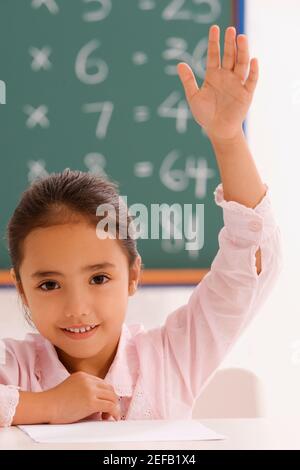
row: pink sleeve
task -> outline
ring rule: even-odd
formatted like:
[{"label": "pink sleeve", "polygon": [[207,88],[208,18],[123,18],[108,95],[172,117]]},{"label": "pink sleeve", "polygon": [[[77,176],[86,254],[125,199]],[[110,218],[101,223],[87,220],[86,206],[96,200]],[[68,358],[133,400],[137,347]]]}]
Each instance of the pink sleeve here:
[{"label": "pink sleeve", "polygon": [[19,394],[18,387],[9,385],[4,385],[0,384],[0,427],[10,426],[13,420],[19,400]]},{"label": "pink sleeve", "polygon": [[1,355],[0,360],[0,427],[9,426],[11,425],[19,400],[18,371],[18,363],[15,356],[4,340],[0,340]]},{"label": "pink sleeve", "polygon": [[[182,408],[190,409],[207,381],[230,350],[243,330],[260,309],[274,285],[282,266],[281,235],[273,215],[270,202],[268,186],[266,185],[267,193],[261,202],[253,209],[232,201],[224,201],[221,183],[215,191],[215,202],[223,208],[224,226],[218,235],[219,249],[212,263],[210,270],[194,290],[187,303],[168,316],[163,327],[150,330],[140,337],[139,353],[142,364],[141,369],[145,371],[143,380],[153,403],[160,403],[161,415],[165,418],[174,418],[182,412]],[[261,247],[262,271],[257,275],[255,253]],[[148,378],[156,376],[155,384]]]}]

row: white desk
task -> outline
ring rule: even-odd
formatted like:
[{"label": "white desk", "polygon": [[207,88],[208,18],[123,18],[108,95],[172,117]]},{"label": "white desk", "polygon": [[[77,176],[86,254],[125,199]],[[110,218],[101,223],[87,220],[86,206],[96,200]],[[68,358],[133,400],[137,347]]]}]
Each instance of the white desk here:
[{"label": "white desk", "polygon": [[221,434],[227,436],[227,439],[222,441],[188,441],[182,442],[178,441],[133,443],[134,442],[77,444],[39,444],[34,442],[22,431],[14,426],[7,428],[0,428],[0,449],[23,449],[27,450],[32,449],[42,450],[49,449],[106,449],[110,450],[117,449],[121,450],[128,449],[198,449],[209,449],[213,450],[222,449],[253,449],[300,449],[300,418],[286,418],[270,419],[257,418],[253,419],[213,419],[201,420],[202,423]]}]

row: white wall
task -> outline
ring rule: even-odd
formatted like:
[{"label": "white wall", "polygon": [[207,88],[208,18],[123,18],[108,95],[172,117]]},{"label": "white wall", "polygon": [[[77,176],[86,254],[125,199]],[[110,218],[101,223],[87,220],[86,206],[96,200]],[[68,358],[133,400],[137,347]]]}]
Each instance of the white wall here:
[{"label": "white wall", "polygon": [[[274,209],[281,227],[284,243],[285,268],[277,285],[261,312],[245,332],[223,364],[223,367],[241,367],[249,369],[259,376],[263,383],[267,400],[266,414],[274,416],[300,415],[300,312],[298,297],[300,290],[298,273],[300,257],[298,239],[299,220],[298,189],[300,171],[298,137],[300,133],[297,128],[300,121],[300,58],[298,52],[300,33],[300,0],[248,0],[246,29],[250,42],[251,56],[258,56],[260,67],[260,78],[248,121],[248,136],[251,149],[264,180],[270,187]],[[139,290],[135,296],[129,300],[127,323],[143,322],[147,328],[161,324],[167,315],[180,305],[186,302],[192,290],[191,288],[147,288]],[[11,289],[0,289],[0,336],[6,335],[23,336],[24,323],[19,324],[17,318],[22,313],[18,308],[15,291]],[[11,318],[7,324],[6,314]]]}]

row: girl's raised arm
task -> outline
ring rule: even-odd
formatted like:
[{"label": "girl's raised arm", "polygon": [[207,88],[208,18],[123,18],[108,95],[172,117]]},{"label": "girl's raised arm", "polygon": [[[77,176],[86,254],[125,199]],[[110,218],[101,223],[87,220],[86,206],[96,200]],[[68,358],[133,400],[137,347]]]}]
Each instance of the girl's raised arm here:
[{"label": "girl's raised arm", "polygon": [[258,77],[258,67],[256,59],[251,59],[249,75],[247,71],[249,63],[247,37],[240,35],[235,44],[235,28],[228,28],[225,35],[224,58],[220,65],[219,28],[213,25],[210,30],[206,76],[202,88],[198,88],[193,72],[187,64],[179,63],[178,69],[190,108],[196,121],[204,128],[214,147],[222,181],[215,191],[215,202],[223,208],[224,226],[218,235],[219,249],[209,272],[196,287],[187,303],[168,316],[163,327],[151,330],[140,336],[138,347],[141,365],[148,372],[144,374],[145,389],[163,418],[174,419],[192,414],[193,403],[253,317],[259,312],[276,281],[282,266],[281,234],[273,214],[267,185],[263,184],[258,173],[243,134],[242,125],[251,102]]}]

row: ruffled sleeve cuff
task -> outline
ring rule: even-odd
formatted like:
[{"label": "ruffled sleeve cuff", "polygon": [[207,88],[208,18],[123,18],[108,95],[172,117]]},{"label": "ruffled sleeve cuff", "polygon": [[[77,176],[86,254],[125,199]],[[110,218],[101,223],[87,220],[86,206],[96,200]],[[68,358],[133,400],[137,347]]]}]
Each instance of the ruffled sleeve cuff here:
[{"label": "ruffled sleeve cuff", "polygon": [[215,203],[223,209],[223,213],[224,225],[230,238],[234,241],[234,239],[242,239],[254,242],[255,244],[259,244],[273,235],[277,226],[271,205],[269,186],[265,183],[266,192],[263,198],[255,208],[250,208],[235,201],[226,201],[224,198],[222,182],[214,190]]},{"label": "ruffled sleeve cuff", "polygon": [[12,385],[0,385],[0,427],[5,427],[10,426],[13,420],[19,400],[19,391],[20,387]]}]

